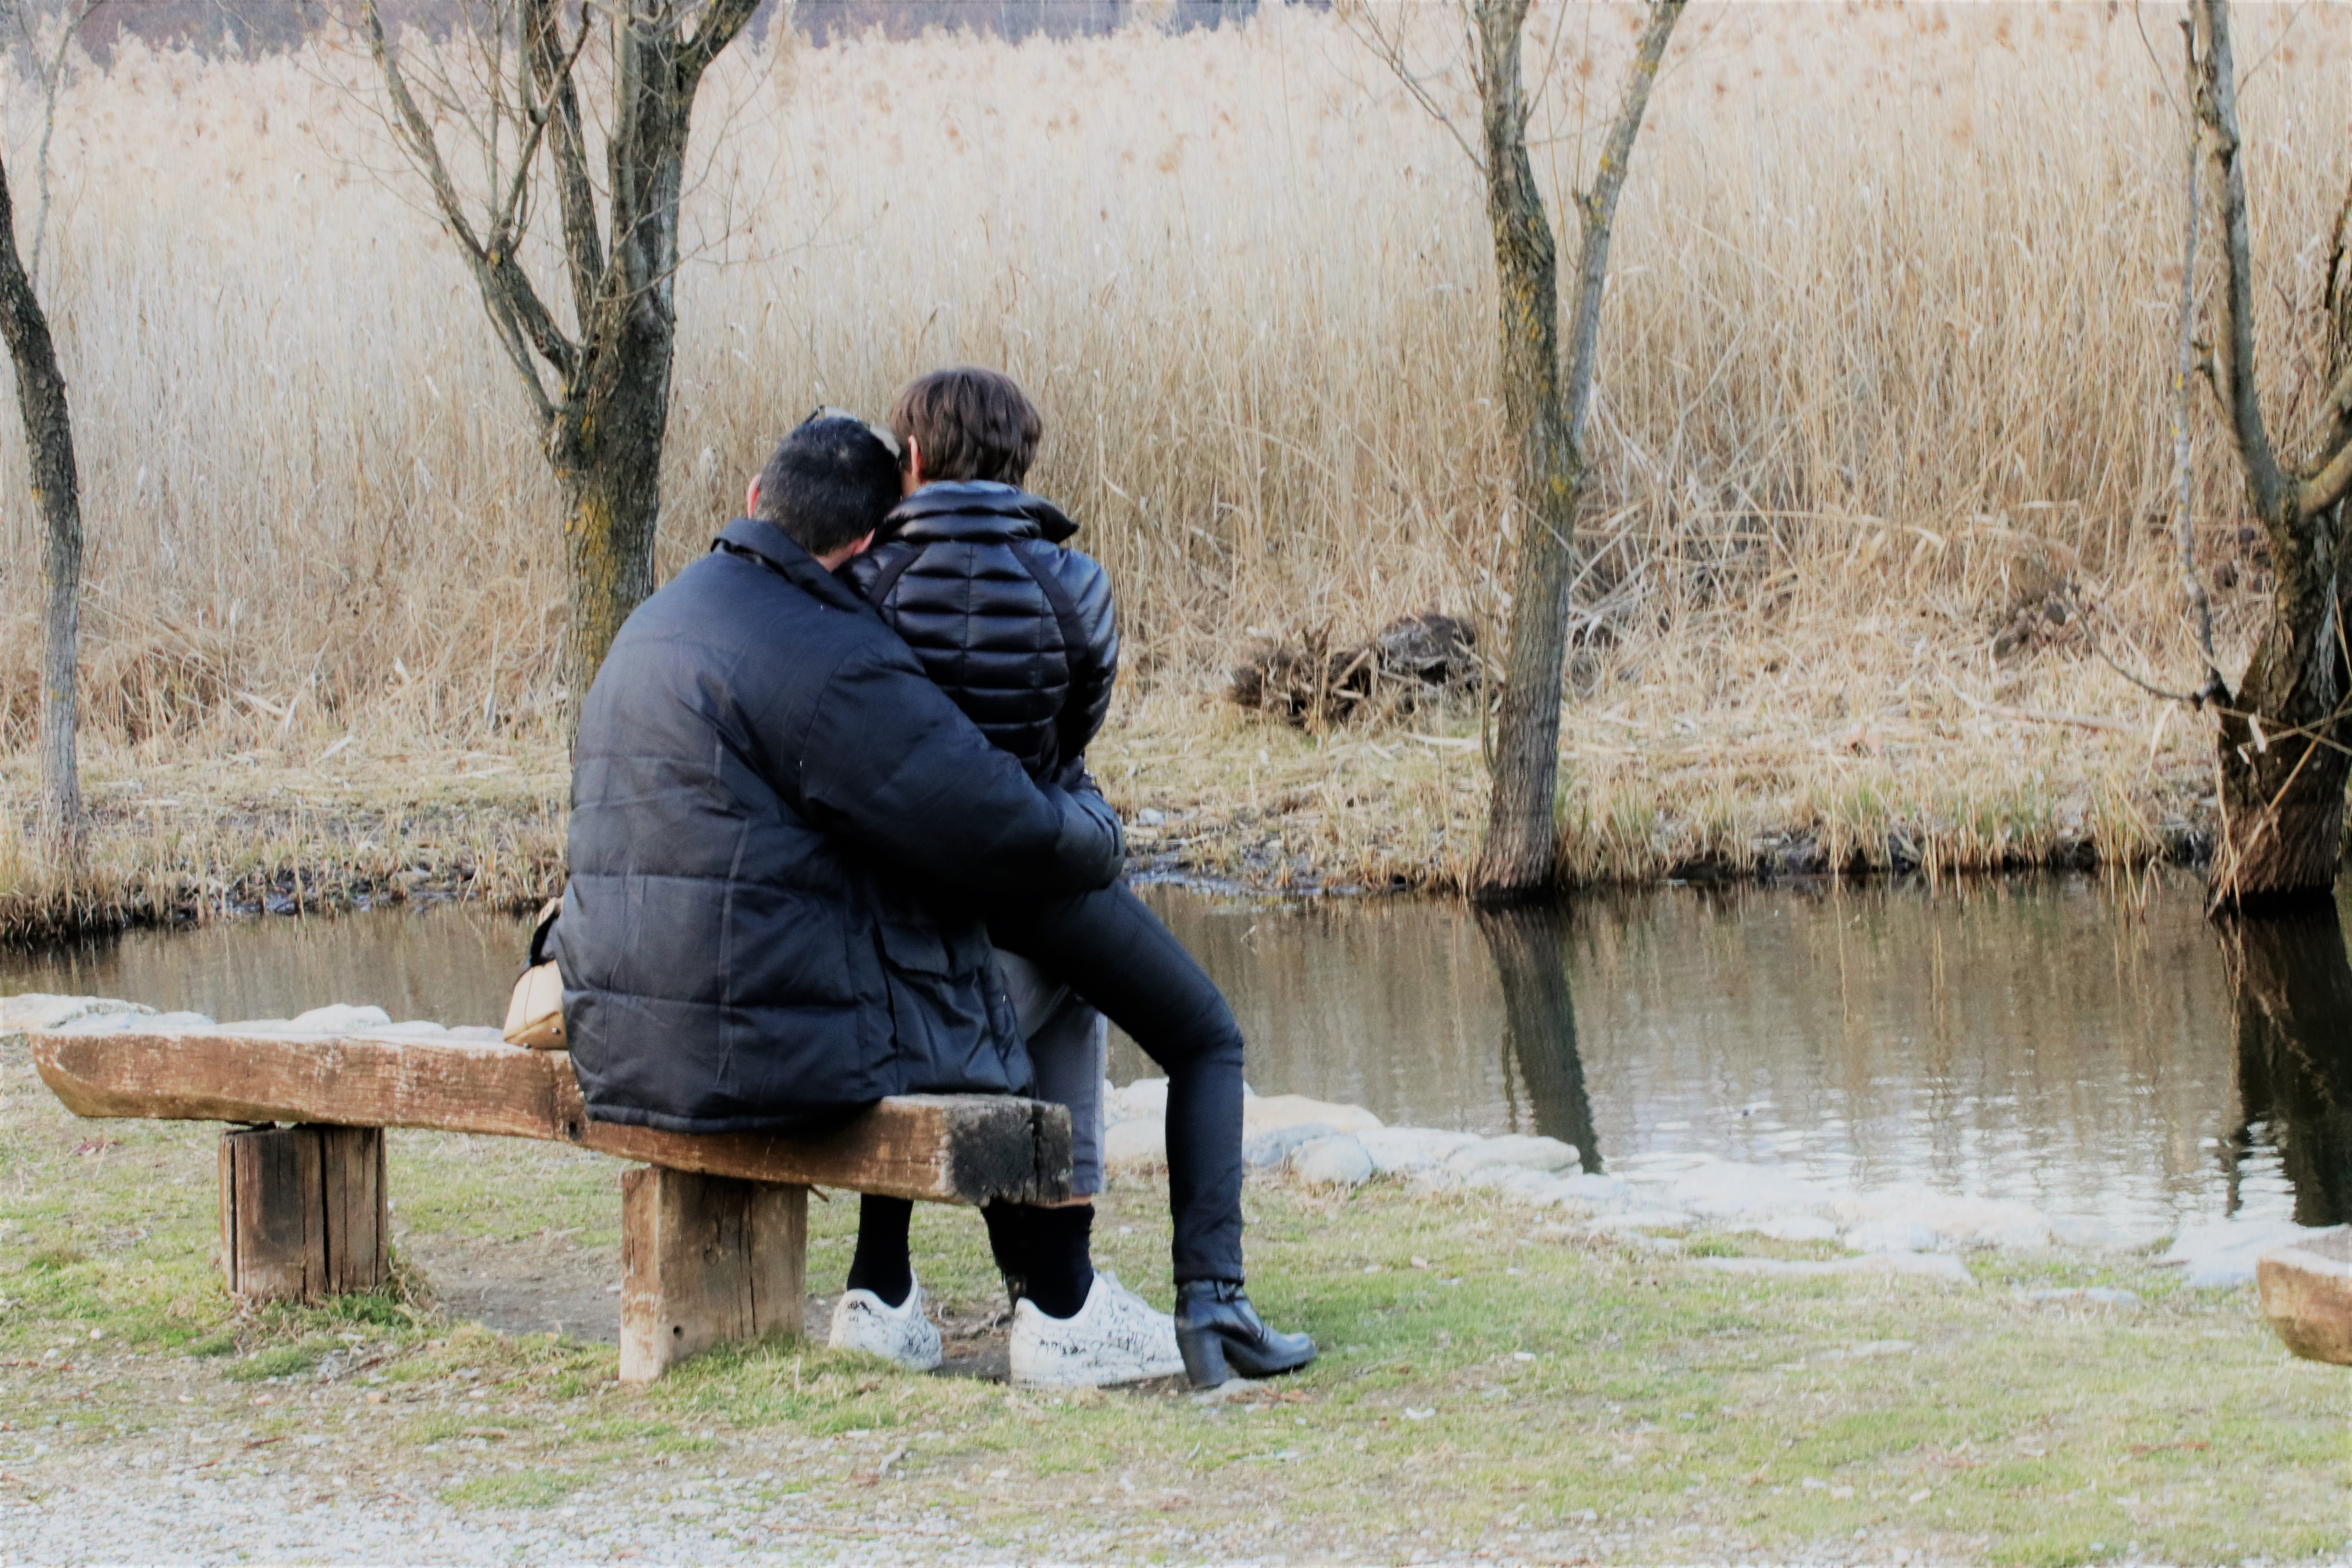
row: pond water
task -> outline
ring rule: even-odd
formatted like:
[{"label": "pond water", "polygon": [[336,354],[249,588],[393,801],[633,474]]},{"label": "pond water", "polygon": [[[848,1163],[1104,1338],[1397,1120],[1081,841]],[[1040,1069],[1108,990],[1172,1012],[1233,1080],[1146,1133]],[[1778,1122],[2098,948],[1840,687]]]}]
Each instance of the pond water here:
[{"label": "pond water", "polygon": [[[2242,927],[2227,938],[2202,919],[2193,880],[2166,878],[2123,893],[2093,879],[2036,878],[1929,889],[1882,884],[1679,889],[1582,899],[1570,909],[1483,918],[1447,903],[1334,899],[1276,906],[1157,886],[1147,896],[1226,989],[1251,1042],[1253,1087],[1367,1105],[1392,1124],[1550,1134],[1580,1146],[1588,1166],[1624,1173],[1698,1152],[1770,1164],[1849,1186],[1914,1183],[1953,1194],[2026,1201],[2060,1221],[2135,1237],[2232,1215],[2331,1225],[2352,1217],[2352,971],[2338,915]],[[283,1016],[331,1001],[379,1005],[394,1017],[493,1024],[501,1016],[525,935],[519,921],[458,905],[320,919],[265,919],[0,956],[0,990],[111,994],[226,1019]],[[1122,1082],[1155,1071],[1129,1044],[1115,1044],[1113,1077]]]}]

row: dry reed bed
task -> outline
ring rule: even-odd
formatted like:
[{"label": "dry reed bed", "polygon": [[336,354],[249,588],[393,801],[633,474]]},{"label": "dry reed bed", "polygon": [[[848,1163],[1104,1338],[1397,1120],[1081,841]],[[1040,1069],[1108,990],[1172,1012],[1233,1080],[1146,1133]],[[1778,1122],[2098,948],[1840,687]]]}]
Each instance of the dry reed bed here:
[{"label": "dry reed bed", "polygon": [[[2206,730],[2157,708],[2030,610],[2060,590],[2126,664],[2189,668],[2165,524],[2167,341],[2177,264],[2181,148],[2163,18],[2090,8],[1857,6],[1695,12],[1674,51],[1627,193],[1609,310],[1570,716],[1572,874],[1642,877],[1696,859],[1768,860],[1779,839],[1958,868],[2094,847],[2128,860],[2195,816]],[[1448,885],[1484,795],[1475,750],[1388,731],[1304,740],[1217,709],[1222,671],[1255,633],[1361,635],[1396,613],[1442,605],[1494,629],[1507,612],[1505,494],[1492,384],[1489,264],[1476,181],[1459,149],[1331,16],[1275,13],[1243,29],[1023,45],[943,39],[732,51],[702,105],[662,549],[665,572],[696,553],[773,437],[820,399],[877,408],[907,374],[957,359],[1001,363],[1033,387],[1050,421],[1037,487],[1070,504],[1118,580],[1133,650],[1126,701],[1103,752],[1123,799],[1197,805],[1202,863],[1251,873]],[[544,772],[551,755],[560,571],[553,491],[471,293],[381,131],[363,60],[319,47],[248,63],[128,51],[65,94],[46,275],[77,405],[92,537],[89,662],[94,768],[122,779],[252,752],[297,779],[346,737],[387,807],[409,787],[387,757],[494,751]],[[2347,40],[2310,11],[2252,11],[2242,24],[2271,396],[2291,428],[2314,393],[2307,332],[2328,222],[2347,181]],[[1624,8],[1550,6],[1532,59],[1556,59],[1541,151],[1555,192],[1576,178],[1633,20]],[[20,751],[30,712],[37,536],[12,427],[0,430],[0,721]],[[2210,419],[2200,418],[2200,554],[2238,585],[2219,595],[2225,657],[2244,647],[2263,580]],[[1421,6],[1415,58],[1442,67],[1453,36]],[[35,129],[28,93],[0,105],[18,159]],[[2129,724],[2132,735],[2019,715],[2081,714]],[[235,779],[196,794],[236,818]]]}]

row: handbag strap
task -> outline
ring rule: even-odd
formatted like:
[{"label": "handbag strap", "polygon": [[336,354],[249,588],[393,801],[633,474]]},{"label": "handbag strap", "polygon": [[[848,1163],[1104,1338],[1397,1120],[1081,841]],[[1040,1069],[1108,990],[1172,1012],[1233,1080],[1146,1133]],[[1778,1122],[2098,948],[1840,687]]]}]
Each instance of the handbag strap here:
[{"label": "handbag strap", "polygon": [[562,899],[558,898],[545,905],[537,918],[529,944],[526,968],[535,968],[548,962],[545,952],[546,942],[556,923],[562,909]]}]

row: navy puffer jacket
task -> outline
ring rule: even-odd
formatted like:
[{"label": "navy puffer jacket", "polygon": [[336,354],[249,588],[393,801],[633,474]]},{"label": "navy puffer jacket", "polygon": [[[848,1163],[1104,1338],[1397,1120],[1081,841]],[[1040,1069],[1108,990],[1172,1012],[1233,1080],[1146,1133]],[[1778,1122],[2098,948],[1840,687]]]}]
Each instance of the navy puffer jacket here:
[{"label": "navy puffer jacket", "polygon": [[929,675],[997,746],[1012,753],[1036,780],[1070,777],[1106,716],[1117,669],[1118,638],[1108,576],[1096,561],[1064,546],[1077,526],[1050,502],[1009,485],[986,481],[950,481],[925,485],[899,503],[878,531],[874,547],[844,568],[852,582],[911,647]]},{"label": "navy puffer jacket", "polygon": [[770,523],[739,519],[721,534],[720,549],[690,565],[631,614],[593,682],[575,740],[568,889],[551,942],[562,970],[570,1057],[592,1119],[694,1132],[791,1131],[888,1094],[1023,1091],[1031,1076],[1025,1050],[980,921],[957,910],[982,898],[1050,899],[1094,889],[1115,879],[1122,860],[1117,818],[1097,797],[1035,785],[956,708],[873,609]]}]

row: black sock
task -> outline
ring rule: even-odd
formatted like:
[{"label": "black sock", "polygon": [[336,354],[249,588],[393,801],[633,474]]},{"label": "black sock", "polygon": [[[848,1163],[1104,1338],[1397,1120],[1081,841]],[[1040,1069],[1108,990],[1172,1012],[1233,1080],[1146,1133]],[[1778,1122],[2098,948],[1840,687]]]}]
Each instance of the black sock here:
[{"label": "black sock", "polygon": [[870,1195],[862,1196],[857,1238],[845,1288],[868,1290],[887,1305],[896,1309],[907,1300],[914,1287],[908,1243],[912,1200]]},{"label": "black sock", "polygon": [[1095,1211],[1091,1204],[1055,1207],[1003,1205],[988,1208],[992,1242],[1001,1267],[1012,1277],[1008,1258],[1018,1261],[1027,1299],[1047,1316],[1067,1320],[1082,1310],[1094,1281],[1089,1243]]}]

